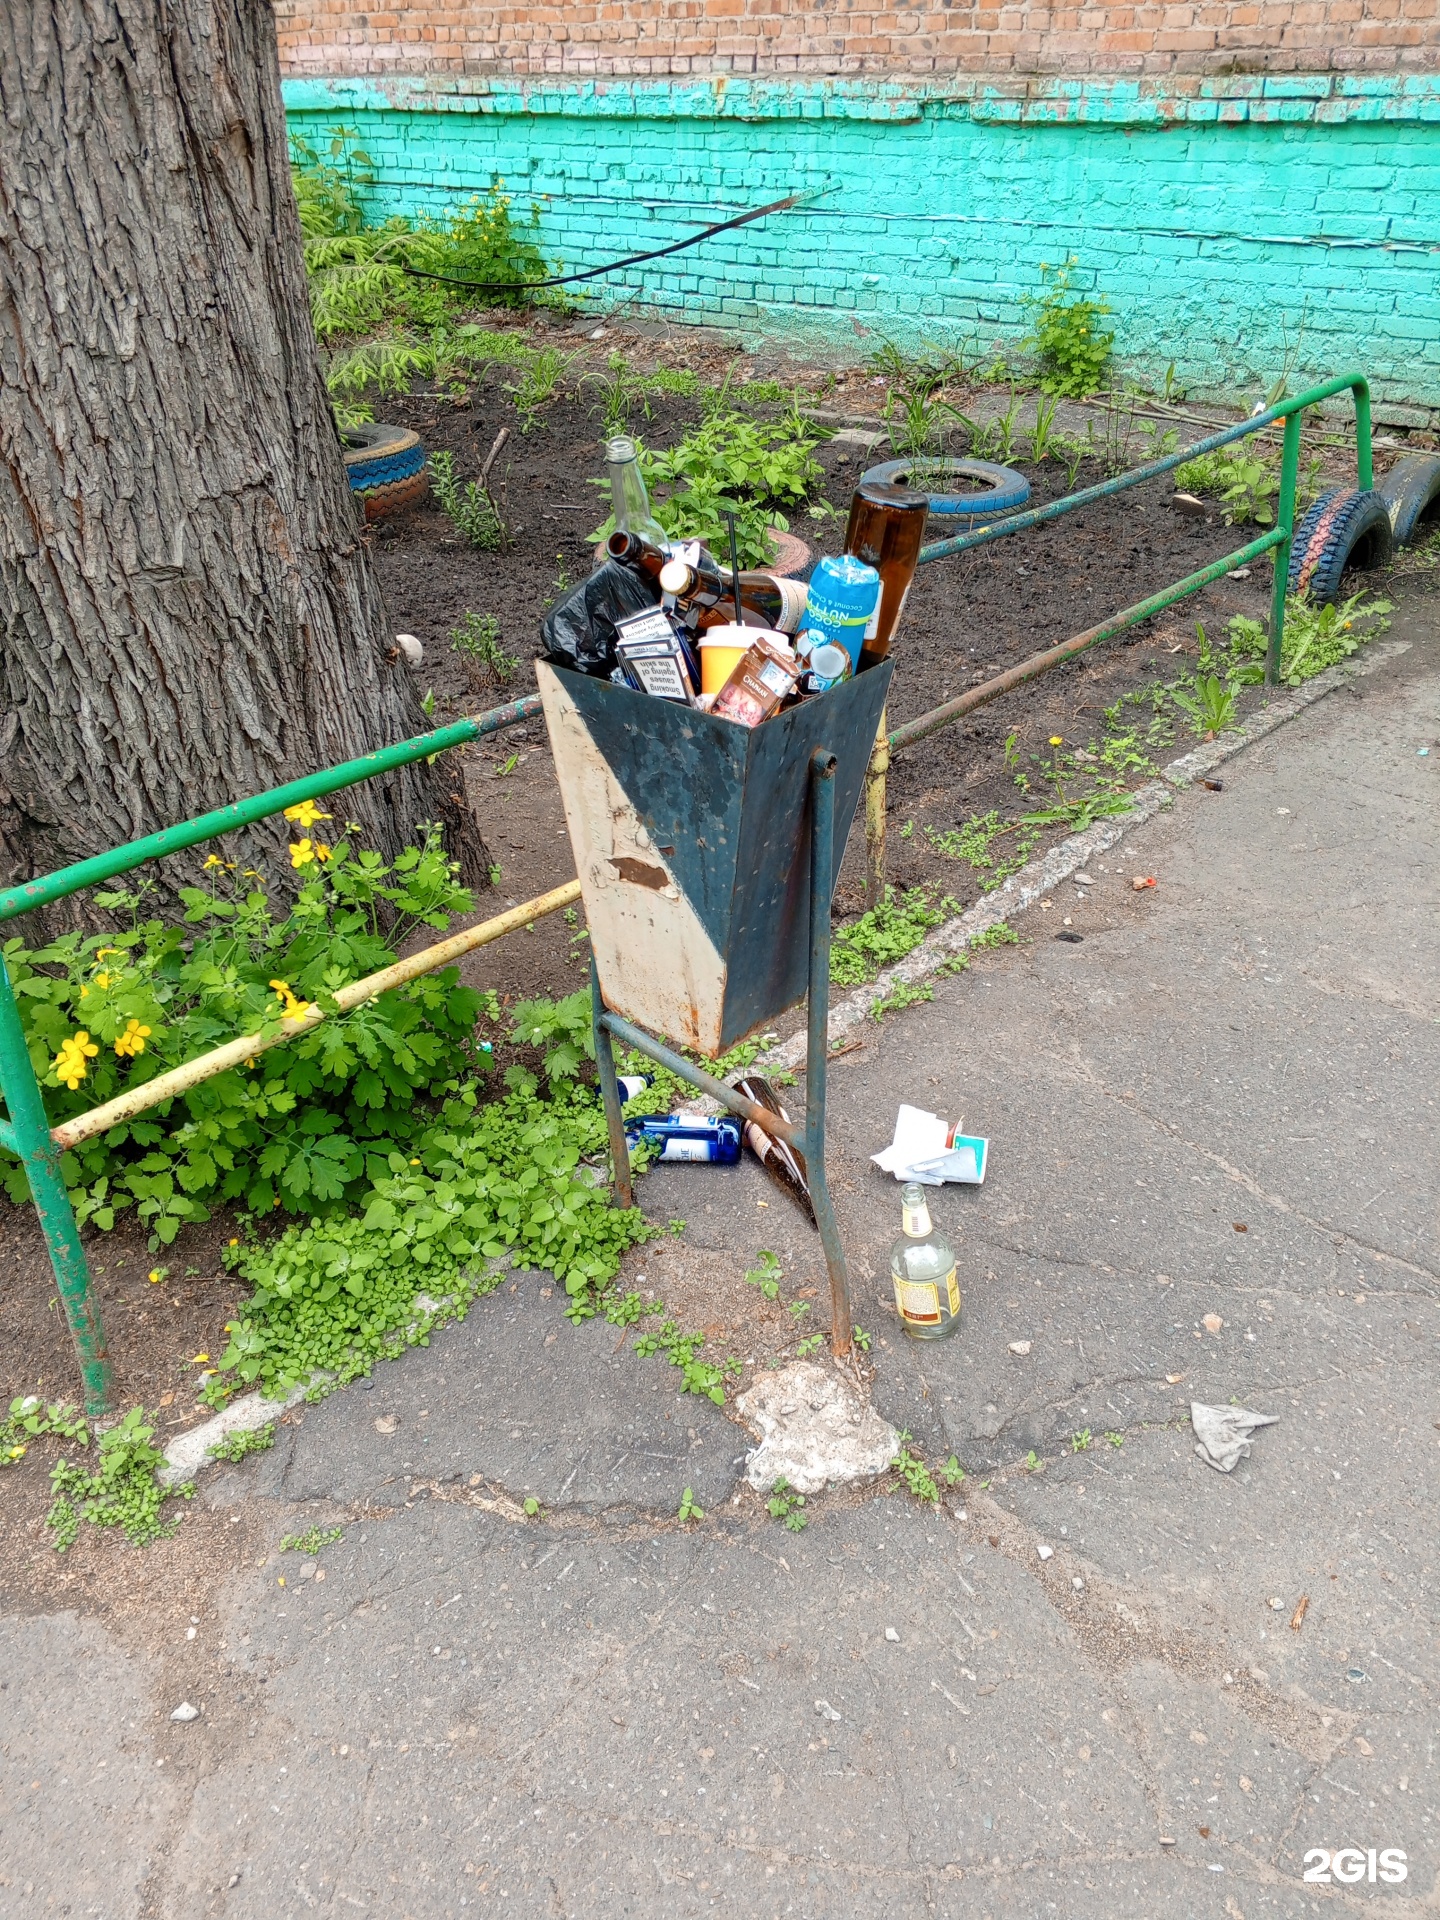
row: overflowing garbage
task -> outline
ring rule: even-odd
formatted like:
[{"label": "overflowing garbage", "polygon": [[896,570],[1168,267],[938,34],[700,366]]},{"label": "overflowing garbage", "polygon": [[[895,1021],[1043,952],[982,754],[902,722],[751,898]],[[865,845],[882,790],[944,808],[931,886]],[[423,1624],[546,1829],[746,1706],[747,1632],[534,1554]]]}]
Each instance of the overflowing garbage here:
[{"label": "overflowing garbage", "polygon": [[671,543],[652,514],[633,441],[617,437],[606,446],[616,529],[607,538],[604,562],[541,621],[544,656],[551,664],[753,728],[804,699],[842,683],[888,656],[917,562],[926,514],[926,496],[865,479],[854,494],[843,554],[819,560],[808,581],[737,567],[733,523],[728,571],[700,542]]}]

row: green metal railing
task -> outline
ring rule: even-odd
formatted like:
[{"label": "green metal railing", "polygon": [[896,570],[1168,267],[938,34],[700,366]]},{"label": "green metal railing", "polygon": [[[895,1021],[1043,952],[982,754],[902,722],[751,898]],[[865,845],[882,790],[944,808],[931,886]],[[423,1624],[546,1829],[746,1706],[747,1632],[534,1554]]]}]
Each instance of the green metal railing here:
[{"label": "green metal railing", "polygon": [[867,775],[865,806],[867,853],[866,905],[875,906],[883,897],[885,878],[885,793],[891,753],[922,739],[1080,653],[1154,616],[1240,565],[1273,550],[1274,572],[1264,683],[1273,688],[1280,679],[1287,588],[1297,493],[1302,417],[1306,409],[1348,389],[1355,401],[1358,485],[1365,490],[1374,485],[1370,393],[1367,378],[1358,372],[1339,376],[1180,450],[1043,506],[1004,517],[971,532],[930,543],[920,550],[919,563],[928,563],[1020,533],[1156,478],[1199,456],[1284,422],[1281,469],[1275,526],[1255,540],[1079,634],[888,732],[884,716]]},{"label": "green metal railing", "polygon": [[[9,1117],[0,1121],[0,1144],[23,1162],[77,1354],[87,1413],[98,1416],[110,1410],[113,1382],[100,1308],[61,1169],[64,1148],[235,1064],[236,1053],[260,1052],[277,1041],[272,1031],[228,1043],[59,1129],[50,1128],[8,973],[0,955],[0,1085]],[[0,893],[0,922],[124,873],[152,859],[179,852],[273,816],[308,799],[318,799],[528,719],[541,712],[538,697],[529,697],[205,814]],[[428,971],[578,898],[578,882],[572,882],[342,990],[344,1007]],[[280,1038],[289,1038],[325,1015],[314,1008],[305,1019],[282,1023]]]}]

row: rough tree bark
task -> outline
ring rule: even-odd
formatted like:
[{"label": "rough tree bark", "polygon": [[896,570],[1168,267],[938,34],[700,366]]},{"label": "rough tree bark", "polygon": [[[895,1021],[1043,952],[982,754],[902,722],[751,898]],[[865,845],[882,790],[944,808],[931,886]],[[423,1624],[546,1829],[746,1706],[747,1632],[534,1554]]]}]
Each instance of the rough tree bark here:
[{"label": "rough tree bark", "polygon": [[[0,882],[28,878],[217,805],[425,730],[411,671],[395,650],[343,467],[309,320],[300,231],[292,195],[271,0],[25,0],[0,7],[0,864]],[[336,811],[360,823],[367,843],[393,854],[425,819],[444,819],[471,880],[489,865],[452,757],[349,790]],[[288,871],[281,832],[261,828],[241,850],[277,878]],[[51,913],[48,929],[85,917],[83,895]],[[170,886],[194,875],[194,856],[168,863]]]}]

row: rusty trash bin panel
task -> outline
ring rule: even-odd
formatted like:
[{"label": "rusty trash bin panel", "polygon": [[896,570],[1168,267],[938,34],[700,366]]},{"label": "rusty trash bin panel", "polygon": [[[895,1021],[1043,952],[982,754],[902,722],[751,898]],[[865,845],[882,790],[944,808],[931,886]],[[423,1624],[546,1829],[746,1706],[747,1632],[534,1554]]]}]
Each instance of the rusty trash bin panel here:
[{"label": "rusty trash bin panel", "polygon": [[833,891],[893,668],[887,662],[752,729],[539,661],[537,675],[604,1002],[617,1013],[712,1059],[802,999],[808,985],[811,833],[810,755],[822,745],[836,757],[834,852],[828,890]]}]

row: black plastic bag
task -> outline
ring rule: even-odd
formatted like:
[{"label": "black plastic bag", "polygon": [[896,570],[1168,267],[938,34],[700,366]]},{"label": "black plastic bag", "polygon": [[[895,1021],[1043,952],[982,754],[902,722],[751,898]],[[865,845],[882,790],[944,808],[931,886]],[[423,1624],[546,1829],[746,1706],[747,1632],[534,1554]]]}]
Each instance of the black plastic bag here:
[{"label": "black plastic bag", "polygon": [[541,620],[542,656],[553,665],[601,678],[608,678],[617,664],[616,621],[660,604],[659,584],[623,563],[607,560]]}]

